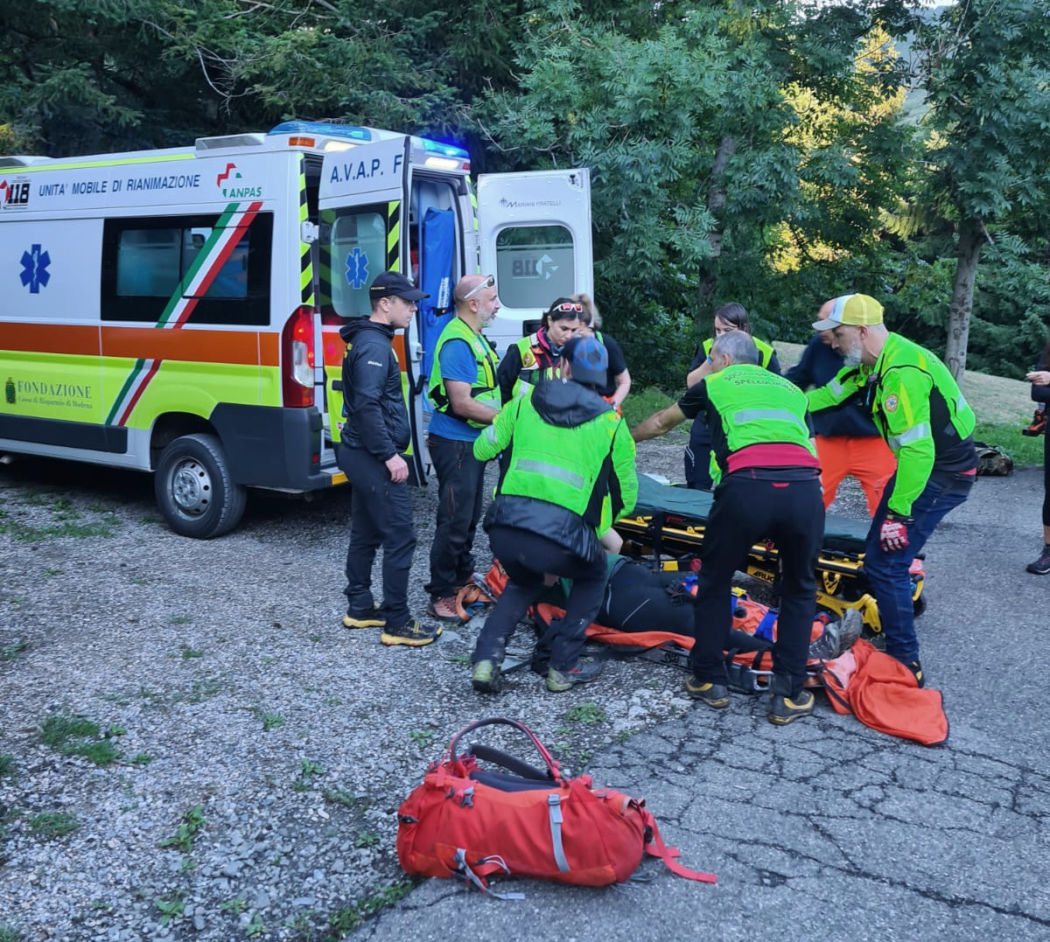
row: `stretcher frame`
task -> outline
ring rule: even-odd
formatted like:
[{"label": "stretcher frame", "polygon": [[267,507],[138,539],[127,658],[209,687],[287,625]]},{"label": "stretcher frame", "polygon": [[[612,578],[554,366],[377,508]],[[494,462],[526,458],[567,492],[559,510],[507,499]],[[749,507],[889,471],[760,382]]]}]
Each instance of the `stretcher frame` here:
[{"label": "stretcher frame", "polygon": [[[635,511],[615,523],[615,529],[624,540],[622,555],[649,559],[655,567],[676,567],[680,558],[698,556],[702,547],[707,517],[714,499],[711,493],[662,483],[643,473],[639,478],[639,493]],[[865,629],[878,636],[882,629],[876,602],[870,591],[863,569],[863,562],[868,522],[840,515],[827,515],[825,525],[826,539],[816,564],[817,607],[841,616],[850,608],[860,610]],[[771,542],[753,544],[741,571],[776,590],[779,552]],[[917,615],[925,606],[923,595],[925,577],[920,555],[912,564],[912,597]]]}]

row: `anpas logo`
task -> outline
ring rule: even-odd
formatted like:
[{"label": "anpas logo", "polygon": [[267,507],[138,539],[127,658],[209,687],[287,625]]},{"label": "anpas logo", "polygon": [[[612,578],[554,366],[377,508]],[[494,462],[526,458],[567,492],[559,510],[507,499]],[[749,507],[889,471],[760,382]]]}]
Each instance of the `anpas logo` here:
[{"label": "anpas logo", "polygon": [[23,208],[28,206],[30,195],[30,185],[27,179],[5,179],[0,179],[0,210]]},{"label": "anpas logo", "polygon": [[224,197],[232,199],[241,199],[245,198],[258,199],[262,197],[262,186],[248,186],[237,183],[243,179],[235,163],[227,163],[225,169],[216,176],[216,183]]}]

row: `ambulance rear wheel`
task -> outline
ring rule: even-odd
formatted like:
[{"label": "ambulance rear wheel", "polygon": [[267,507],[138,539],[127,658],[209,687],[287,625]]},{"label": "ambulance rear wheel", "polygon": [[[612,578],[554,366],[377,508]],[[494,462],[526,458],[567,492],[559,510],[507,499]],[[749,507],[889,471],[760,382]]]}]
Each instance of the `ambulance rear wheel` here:
[{"label": "ambulance rear wheel", "polygon": [[233,529],[241,519],[245,508],[246,494],[244,487],[233,481],[219,439],[212,434],[193,434],[177,438],[167,445],[161,454],[155,476],[155,492],[159,507],[170,527],[179,534],[200,539],[216,537]]}]

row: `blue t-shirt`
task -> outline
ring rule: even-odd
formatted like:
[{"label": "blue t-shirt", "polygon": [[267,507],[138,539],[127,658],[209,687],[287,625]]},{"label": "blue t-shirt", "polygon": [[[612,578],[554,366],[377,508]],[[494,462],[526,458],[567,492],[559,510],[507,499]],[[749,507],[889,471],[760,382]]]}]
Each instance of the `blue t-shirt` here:
[{"label": "blue t-shirt", "polygon": [[[444,380],[460,381],[472,386],[477,379],[478,365],[473,352],[467,342],[457,338],[446,342],[442,348],[439,357],[441,373]],[[429,433],[447,439],[458,441],[474,441],[481,432],[481,428],[476,428],[447,413],[435,411],[432,415],[429,426]]]}]

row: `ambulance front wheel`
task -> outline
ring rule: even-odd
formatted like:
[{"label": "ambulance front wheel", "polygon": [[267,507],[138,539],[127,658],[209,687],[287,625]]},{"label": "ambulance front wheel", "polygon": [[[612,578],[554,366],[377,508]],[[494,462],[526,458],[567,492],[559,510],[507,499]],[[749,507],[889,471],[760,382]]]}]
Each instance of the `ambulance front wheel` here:
[{"label": "ambulance front wheel", "polygon": [[179,534],[200,539],[216,537],[233,529],[241,519],[245,508],[246,494],[244,487],[233,481],[219,439],[212,434],[192,434],[176,438],[163,449],[155,475],[155,492],[159,507],[170,527]]}]

